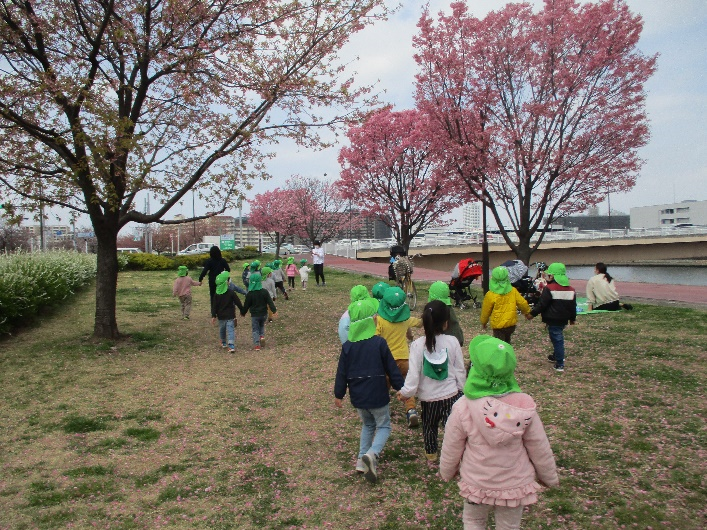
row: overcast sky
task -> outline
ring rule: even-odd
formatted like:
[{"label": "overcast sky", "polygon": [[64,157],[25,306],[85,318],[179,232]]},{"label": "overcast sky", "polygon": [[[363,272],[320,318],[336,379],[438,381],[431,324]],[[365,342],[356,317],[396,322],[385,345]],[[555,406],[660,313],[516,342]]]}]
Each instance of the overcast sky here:
[{"label": "overcast sky", "polygon": [[[635,187],[631,192],[611,195],[611,209],[628,213],[630,208],[690,199],[707,200],[707,41],[704,33],[707,22],[707,0],[627,0],[630,9],[644,18],[644,28],[638,48],[646,55],[660,54],[657,71],[647,84],[647,112],[650,120],[651,140],[640,154],[647,161]],[[342,52],[342,56],[359,56],[360,60],[356,67],[358,84],[374,84],[384,92],[382,99],[395,105],[397,110],[413,108],[413,83],[416,67],[413,58],[412,40],[421,11],[420,2],[404,2],[408,4],[388,21],[369,28],[356,35]],[[268,166],[275,179],[259,184],[247,196],[279,186],[293,173],[335,179],[340,169],[337,161],[338,147],[315,153],[282,144],[278,148],[278,157]],[[480,17],[507,4],[498,0],[469,0],[470,12]],[[431,12],[447,11],[451,1],[431,0]],[[608,204],[602,203],[600,213],[606,213]],[[542,2],[534,1],[538,7]]]}]

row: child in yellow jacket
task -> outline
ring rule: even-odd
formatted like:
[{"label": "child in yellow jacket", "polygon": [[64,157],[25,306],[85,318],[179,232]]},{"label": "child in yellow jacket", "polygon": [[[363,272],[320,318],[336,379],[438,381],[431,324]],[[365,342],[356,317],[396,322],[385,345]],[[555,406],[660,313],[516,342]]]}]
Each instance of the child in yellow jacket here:
[{"label": "child in yellow jacket", "polygon": [[[378,317],[376,321],[376,335],[380,336],[385,339],[396,363],[404,378],[407,376],[409,361],[409,343],[412,339],[411,327],[422,327],[422,319],[410,316],[410,310],[405,292],[400,287],[389,287],[384,292],[378,308]],[[405,399],[408,427],[416,427],[420,424],[416,408],[415,396]]]},{"label": "child in yellow jacket", "polygon": [[486,294],[483,301],[480,320],[484,330],[490,320],[493,336],[510,344],[512,335],[515,330],[517,322],[517,312],[518,308],[528,319],[530,312],[529,304],[511,284],[508,278],[508,269],[502,265],[493,269],[489,284],[489,290]]}]

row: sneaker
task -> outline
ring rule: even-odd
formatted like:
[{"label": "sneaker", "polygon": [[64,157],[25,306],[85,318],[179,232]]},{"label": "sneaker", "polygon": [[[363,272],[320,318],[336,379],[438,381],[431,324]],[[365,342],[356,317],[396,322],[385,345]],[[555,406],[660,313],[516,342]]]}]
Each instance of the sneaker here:
[{"label": "sneaker", "polygon": [[222,348],[227,348],[227,344],[224,342],[222,342],[221,345]]},{"label": "sneaker", "polygon": [[229,345],[228,348],[228,352],[231,353],[235,353],[235,349],[233,345]]},{"label": "sneaker", "polygon": [[368,468],[364,465],[362,458],[358,458],[356,463],[355,470],[355,471],[359,473],[363,473],[367,471]]},{"label": "sneaker", "polygon": [[555,363],[556,361],[556,360],[553,354],[549,354],[547,358],[549,362]]},{"label": "sneaker", "polygon": [[289,296],[286,290],[283,294],[285,299],[285,300],[289,300]]},{"label": "sneaker", "polygon": [[363,455],[361,459],[364,466],[365,467],[364,476],[369,482],[374,483],[377,481],[377,458],[375,454],[370,450],[365,454]]},{"label": "sneaker", "polygon": [[254,351],[260,351],[261,349],[260,345],[255,345],[254,347]]},{"label": "sneaker", "polygon": [[432,463],[436,463],[438,459],[438,454],[436,453],[426,453],[425,455],[427,460]]},{"label": "sneaker", "polygon": [[558,372],[564,372],[564,365],[555,365],[555,371]]},{"label": "sneaker", "polygon": [[189,320],[189,316],[184,316],[183,319],[185,320]]},{"label": "sneaker", "polygon": [[264,345],[265,339],[264,335],[263,337],[262,335],[260,338],[260,344],[263,345]]},{"label": "sneaker", "polygon": [[407,413],[407,422],[409,427],[412,428],[417,427],[419,424],[419,418],[416,409],[410,409]]},{"label": "sneaker", "polygon": [[633,308],[633,306],[632,305],[628,303],[624,303],[623,305],[623,309],[628,310],[632,310]]},{"label": "sneaker", "polygon": [[273,321],[273,319],[269,319],[268,322],[268,323],[272,323]]}]

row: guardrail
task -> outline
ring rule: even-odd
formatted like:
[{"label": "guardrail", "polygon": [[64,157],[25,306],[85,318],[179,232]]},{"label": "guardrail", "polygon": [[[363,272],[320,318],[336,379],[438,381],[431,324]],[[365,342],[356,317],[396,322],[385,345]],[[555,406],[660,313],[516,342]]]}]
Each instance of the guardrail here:
[{"label": "guardrail", "polygon": [[[698,235],[707,235],[707,227],[695,226],[693,227],[667,227],[651,229],[621,229],[599,230],[571,230],[547,232],[542,240],[546,242],[557,241],[569,241],[611,239],[620,239],[658,237],[680,237]],[[340,242],[336,241],[324,244],[325,253],[355,259],[359,250],[386,249],[397,243],[391,239],[369,239],[350,242]],[[467,234],[462,236],[441,234],[424,237],[415,237],[409,247],[477,245],[482,243],[482,234]],[[486,235],[490,244],[506,244],[501,234],[490,233]],[[514,234],[510,234],[511,241],[518,242]],[[532,240],[537,241],[539,234]]]}]

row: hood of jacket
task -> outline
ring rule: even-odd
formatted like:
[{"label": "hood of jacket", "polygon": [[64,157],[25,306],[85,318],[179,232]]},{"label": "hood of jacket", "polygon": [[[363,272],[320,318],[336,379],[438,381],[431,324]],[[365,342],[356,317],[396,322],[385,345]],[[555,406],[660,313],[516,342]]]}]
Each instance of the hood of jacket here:
[{"label": "hood of jacket", "polygon": [[491,446],[502,446],[522,437],[530,423],[536,415],[536,406],[531,397],[523,393],[512,393],[499,398],[490,396],[470,401],[472,409],[471,419],[487,443]]}]

